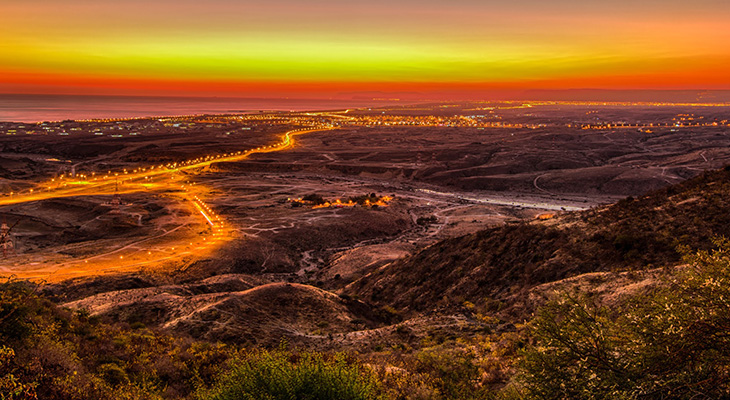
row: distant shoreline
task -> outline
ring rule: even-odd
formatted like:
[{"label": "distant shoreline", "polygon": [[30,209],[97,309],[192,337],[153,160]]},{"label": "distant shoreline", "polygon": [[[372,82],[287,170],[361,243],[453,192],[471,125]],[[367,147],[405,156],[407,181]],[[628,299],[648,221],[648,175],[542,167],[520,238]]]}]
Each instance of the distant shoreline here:
[{"label": "distant shoreline", "polygon": [[533,90],[520,92],[522,97],[495,99],[436,100],[432,99],[414,100],[353,95],[350,99],[272,98],[157,96],[36,94],[0,94],[0,122],[37,123],[47,121],[102,119],[121,119],[166,117],[200,115],[239,114],[265,112],[291,112],[337,110],[356,108],[392,106],[405,106],[417,104],[490,102],[510,102],[553,103],[563,105],[642,106],[715,106],[730,107],[730,91],[647,91],[573,90]]},{"label": "distant shoreline", "polygon": [[199,97],[173,97],[157,96],[153,97],[133,96],[56,95],[10,94],[0,94],[0,121],[11,122],[36,123],[46,121],[77,120],[113,118],[145,118],[169,116],[212,114],[229,114],[254,113],[262,111],[304,111],[392,105],[395,101],[314,99],[286,99]]}]

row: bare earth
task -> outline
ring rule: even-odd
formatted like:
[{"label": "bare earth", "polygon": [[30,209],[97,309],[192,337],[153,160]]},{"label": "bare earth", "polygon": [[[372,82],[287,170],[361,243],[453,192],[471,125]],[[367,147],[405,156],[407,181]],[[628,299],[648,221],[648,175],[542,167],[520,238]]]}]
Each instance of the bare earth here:
[{"label": "bare earth", "polygon": [[[2,135],[0,144],[0,216],[17,225],[12,232],[16,250],[0,260],[0,275],[49,281],[48,291],[70,307],[79,307],[120,320],[145,322],[207,339],[273,344],[283,337],[320,346],[370,343],[395,334],[392,317],[353,298],[338,296],[339,290],[362,276],[443,239],[468,234],[490,226],[592,207],[675,183],[709,169],[720,168],[730,160],[730,139],[723,109],[704,107],[537,105],[528,108],[493,104],[466,104],[445,109],[439,105],[324,113],[182,118],[168,121],[148,120],[67,123],[69,135]],[[322,130],[297,135],[292,145],[187,169],[171,166],[150,179],[132,176],[131,170],[273,145],[287,132],[311,127]],[[330,201],[371,194],[393,198],[383,207],[312,208],[310,203],[296,208],[291,201],[314,193]],[[120,172],[123,184],[109,182],[95,191],[69,191],[80,174],[108,175]],[[459,318],[435,321],[424,316],[414,322],[401,322],[415,332],[424,324],[464,327]],[[11,123],[0,123],[0,132],[19,128]],[[111,137],[108,131],[119,127],[122,137]],[[613,126],[585,129],[585,124],[604,124]],[[445,119],[424,123],[426,115]],[[66,189],[68,196],[53,197]]]}]

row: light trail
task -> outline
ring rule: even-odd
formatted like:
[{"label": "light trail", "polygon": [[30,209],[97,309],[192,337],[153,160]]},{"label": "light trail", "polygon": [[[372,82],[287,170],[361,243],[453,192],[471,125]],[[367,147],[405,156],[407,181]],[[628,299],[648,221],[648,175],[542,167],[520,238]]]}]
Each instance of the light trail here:
[{"label": "light trail", "polygon": [[[210,228],[202,236],[198,233],[181,234],[184,224],[165,234],[143,240],[103,253],[69,260],[44,258],[40,263],[28,263],[34,266],[16,264],[11,268],[4,267],[0,277],[13,275],[28,279],[60,280],[75,276],[92,275],[110,271],[135,270],[143,266],[165,264],[191,257],[198,259],[213,251],[224,242],[233,238],[237,230],[226,226],[225,222],[200,198],[210,190],[202,185],[184,183],[178,173],[182,171],[195,171],[216,163],[241,161],[253,154],[282,151],[294,146],[296,136],[314,132],[337,129],[333,126],[318,126],[291,130],[284,133],[279,141],[270,145],[218,155],[201,157],[190,160],[154,166],[139,167],[115,172],[110,171],[100,176],[80,174],[75,177],[63,176],[38,184],[33,188],[21,193],[13,193],[0,197],[0,206],[25,203],[65,197],[141,193],[160,193],[179,200],[188,207],[198,211],[203,218],[199,221]],[[133,249],[133,245],[148,242],[144,249]],[[167,237],[174,231],[178,231],[175,238]]]},{"label": "light trail", "polygon": [[212,227],[214,227],[216,226],[214,222],[209,218],[205,212],[200,206],[195,203],[199,210],[199,211],[201,214],[208,222]]},{"label": "light trail", "polygon": [[190,160],[149,167],[137,167],[131,174],[127,169],[120,172],[108,173],[101,177],[90,177],[86,175],[81,175],[83,179],[77,180],[68,178],[64,175],[39,184],[26,192],[5,194],[0,200],[0,206],[64,197],[101,195],[114,193],[117,183],[121,184],[120,194],[148,191],[154,189],[163,190],[168,188],[155,188],[146,181],[164,176],[168,176],[181,171],[188,171],[207,167],[215,163],[240,161],[253,154],[275,152],[284,150],[294,145],[294,137],[303,134],[336,129],[336,127],[324,126],[308,129],[304,128],[292,130],[285,132],[280,141],[271,145],[213,156],[200,157]]}]

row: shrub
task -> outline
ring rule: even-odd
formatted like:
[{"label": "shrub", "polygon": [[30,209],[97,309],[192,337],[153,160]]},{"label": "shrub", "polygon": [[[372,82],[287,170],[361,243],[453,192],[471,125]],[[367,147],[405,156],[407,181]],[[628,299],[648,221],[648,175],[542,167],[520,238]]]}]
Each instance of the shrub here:
[{"label": "shrub", "polygon": [[434,349],[421,351],[417,355],[417,372],[428,374],[430,378],[428,383],[438,390],[443,397],[449,399],[472,399],[482,397],[486,389],[478,387],[479,369],[475,355],[470,351],[462,349],[448,349],[445,345]]},{"label": "shrub", "polygon": [[419,225],[423,226],[437,223],[438,221],[437,217],[432,215],[433,216],[423,217],[419,217],[416,222]]},{"label": "shrub", "polygon": [[0,345],[0,400],[21,399],[32,399],[37,397],[34,384],[24,384],[8,370],[11,368],[10,363],[15,356],[14,350],[6,346]]},{"label": "shrub", "polygon": [[100,366],[98,371],[101,376],[109,385],[113,386],[117,386],[123,384],[129,383],[129,379],[125,371],[116,364],[108,363],[110,364],[104,364]]},{"label": "shrub", "polygon": [[324,204],[326,201],[321,195],[315,194],[308,194],[302,198],[302,200],[310,202],[316,205]]},{"label": "shrub", "polygon": [[252,399],[280,399],[363,400],[379,398],[379,385],[373,372],[359,364],[350,360],[343,354],[337,354],[328,359],[319,354],[307,352],[295,354],[282,350],[269,351],[257,350],[248,353],[241,359],[234,363],[230,370],[221,377],[214,388],[198,395],[200,399],[232,400]]},{"label": "shrub", "polygon": [[220,369],[220,364],[236,353],[236,349],[203,343],[189,343],[185,340],[143,329],[133,331],[123,328],[125,324],[109,325],[83,312],[72,312],[57,306],[37,292],[38,285],[26,282],[10,279],[0,283],[0,400],[41,399],[50,400],[113,399],[157,399],[164,395],[168,398],[180,398],[213,379]]},{"label": "shrub", "polygon": [[730,242],[723,239],[715,242],[719,249],[710,252],[702,251],[684,258],[689,265],[668,279],[665,286],[651,293],[638,296],[626,306],[614,309],[596,304],[585,298],[567,296],[542,308],[531,324],[534,343],[525,353],[521,365],[521,380],[527,398],[553,399],[582,398],[712,399],[730,397]]},{"label": "shrub", "polygon": [[21,340],[27,337],[33,332],[34,324],[31,320],[35,313],[41,308],[38,301],[34,295],[35,287],[25,282],[13,279],[9,279],[0,285],[0,340],[4,341]]}]

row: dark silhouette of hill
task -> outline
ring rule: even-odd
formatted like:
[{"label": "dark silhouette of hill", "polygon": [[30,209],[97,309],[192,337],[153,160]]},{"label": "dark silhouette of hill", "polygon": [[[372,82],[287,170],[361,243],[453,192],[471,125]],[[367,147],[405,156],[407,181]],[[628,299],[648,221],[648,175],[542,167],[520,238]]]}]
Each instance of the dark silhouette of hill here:
[{"label": "dark silhouette of hill", "polygon": [[580,212],[563,214],[552,220],[523,222],[486,229],[470,235],[446,240],[429,247],[410,257],[385,266],[348,286],[345,292],[377,305],[388,305],[410,313],[460,306],[464,301],[499,304],[505,316],[524,317],[524,304],[529,288],[589,272],[633,270],[673,265],[680,263],[679,244],[695,249],[704,249],[711,245],[711,237],[730,236],[730,168],[706,172],[696,178],[655,191],[636,199],[629,197],[612,205]]}]

